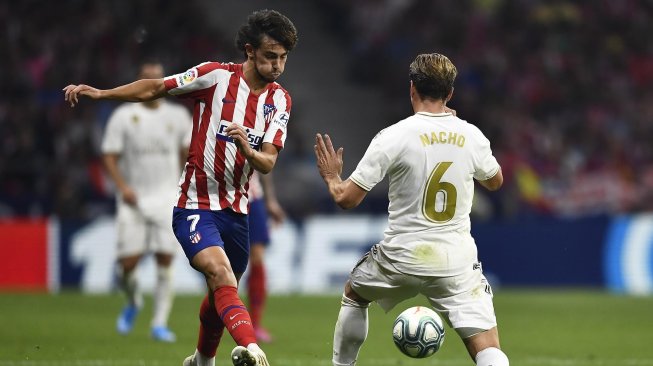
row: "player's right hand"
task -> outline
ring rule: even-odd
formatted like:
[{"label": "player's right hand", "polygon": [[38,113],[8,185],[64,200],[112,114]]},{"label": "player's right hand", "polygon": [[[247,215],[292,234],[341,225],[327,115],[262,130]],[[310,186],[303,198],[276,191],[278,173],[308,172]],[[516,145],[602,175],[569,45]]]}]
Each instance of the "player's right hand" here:
[{"label": "player's right hand", "polygon": [[100,96],[100,90],[84,84],[75,85],[71,84],[62,89],[65,93],[65,101],[69,103],[73,107],[80,102],[78,98],[81,95],[87,96],[93,99],[98,99]]},{"label": "player's right hand", "polygon": [[339,179],[342,172],[343,164],[343,148],[341,147],[336,151],[329,136],[325,134],[324,138],[319,132],[316,136],[316,143],[314,146],[317,162],[318,171],[325,181],[327,182],[337,177]]},{"label": "player's right hand", "polygon": [[444,108],[445,113],[450,113],[454,116],[457,116],[457,114],[456,110],[446,106]]},{"label": "player's right hand", "polygon": [[136,206],[137,204],[137,197],[135,192],[129,187],[126,187],[121,190],[122,198],[124,202],[131,206]]}]

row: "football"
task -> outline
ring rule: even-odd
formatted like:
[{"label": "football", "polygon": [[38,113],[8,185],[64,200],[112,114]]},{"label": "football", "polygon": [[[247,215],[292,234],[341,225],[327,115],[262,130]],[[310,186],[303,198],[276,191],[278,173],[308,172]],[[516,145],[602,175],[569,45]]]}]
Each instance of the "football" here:
[{"label": "football", "polygon": [[443,343],[445,335],[445,332],[442,321],[438,314],[434,311],[427,307],[418,306],[409,308],[401,313],[396,319],[393,326],[393,339],[395,344],[401,352],[410,357],[415,358],[423,358],[431,356],[439,350]]}]

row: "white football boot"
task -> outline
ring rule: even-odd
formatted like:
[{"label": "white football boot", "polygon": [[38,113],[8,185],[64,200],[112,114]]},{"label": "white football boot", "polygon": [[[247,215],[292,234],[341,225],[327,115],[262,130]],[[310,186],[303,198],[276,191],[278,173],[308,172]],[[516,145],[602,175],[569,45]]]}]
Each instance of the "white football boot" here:
[{"label": "white football boot", "polygon": [[195,355],[193,354],[184,359],[182,366],[197,366],[197,364],[195,360]]},{"label": "white football boot", "polygon": [[242,346],[238,346],[234,348],[231,354],[231,358],[234,366],[270,366],[267,360],[265,353],[255,344],[251,344],[247,348]]}]

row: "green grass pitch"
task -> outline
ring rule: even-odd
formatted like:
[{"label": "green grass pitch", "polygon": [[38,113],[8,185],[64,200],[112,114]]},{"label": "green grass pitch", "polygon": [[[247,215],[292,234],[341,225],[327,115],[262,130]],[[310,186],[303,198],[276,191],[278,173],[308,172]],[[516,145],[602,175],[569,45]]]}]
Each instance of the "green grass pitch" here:
[{"label": "green grass pitch", "polygon": [[[67,292],[57,295],[0,293],[0,366],[179,366],[185,357],[194,351],[198,321],[197,312],[201,298],[197,296],[178,296],[169,322],[179,338],[175,344],[154,343],[149,337],[149,323],[151,311],[151,299],[147,298],[146,306],[139,316],[133,333],[127,336],[117,336],[114,326],[116,316],[123,302],[120,295],[85,295]],[[500,325],[502,346],[515,366],[584,366],[589,365],[622,366],[653,366],[653,297],[618,296],[592,290],[535,290],[501,289],[495,296],[495,306]],[[339,307],[339,296],[276,296],[270,298],[264,322],[274,335],[274,343],[264,346],[272,366],[330,366],[332,334]],[[396,350],[391,338],[391,327],[395,316],[406,307],[425,303],[423,298],[416,298],[401,304],[386,316],[376,304],[370,307],[370,332],[359,358],[358,366],[385,365],[390,366],[435,365],[443,366],[474,365],[455,333],[449,329],[442,349],[431,358],[416,360],[405,357]],[[235,344],[226,333],[217,355],[217,365],[230,365],[228,355]]]}]

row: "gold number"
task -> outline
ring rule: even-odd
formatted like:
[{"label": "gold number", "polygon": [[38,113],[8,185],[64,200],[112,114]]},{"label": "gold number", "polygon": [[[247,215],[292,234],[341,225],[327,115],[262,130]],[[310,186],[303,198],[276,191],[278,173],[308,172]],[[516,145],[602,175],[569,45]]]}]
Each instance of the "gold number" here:
[{"label": "gold number", "polygon": [[[456,209],[457,191],[455,187],[452,183],[439,181],[453,162],[442,162],[437,164],[431,173],[425,188],[423,200],[422,211],[426,219],[433,222],[445,222],[451,220],[455,214]],[[436,198],[440,191],[444,196],[444,203],[442,211],[437,211],[436,202]]]}]

